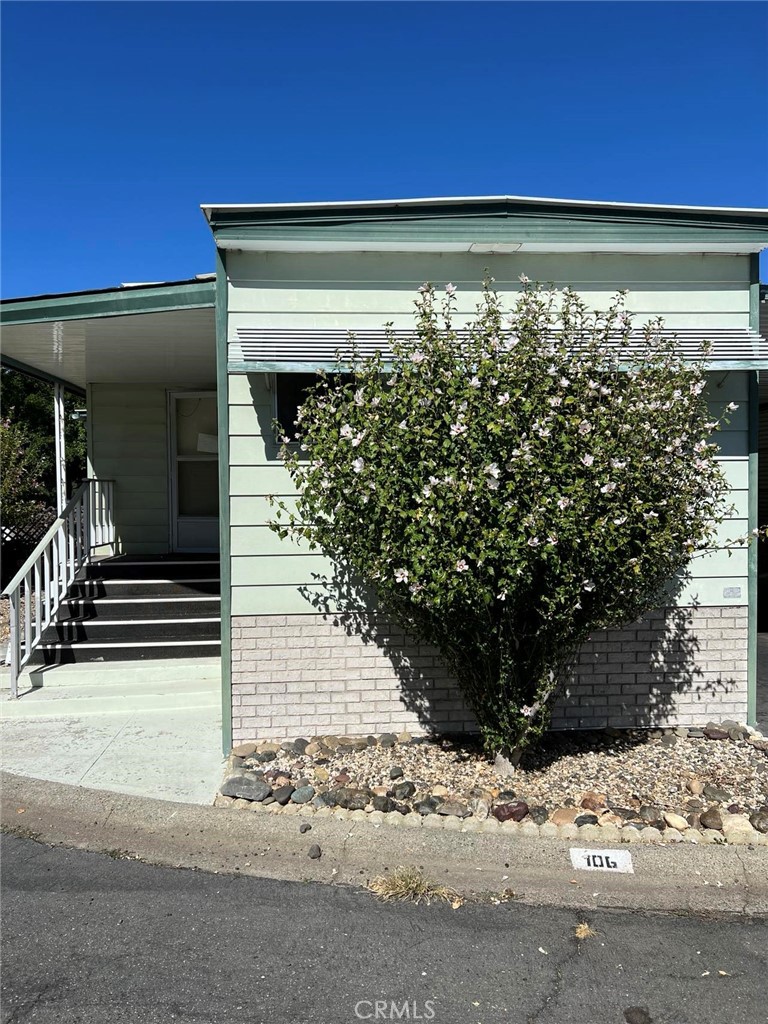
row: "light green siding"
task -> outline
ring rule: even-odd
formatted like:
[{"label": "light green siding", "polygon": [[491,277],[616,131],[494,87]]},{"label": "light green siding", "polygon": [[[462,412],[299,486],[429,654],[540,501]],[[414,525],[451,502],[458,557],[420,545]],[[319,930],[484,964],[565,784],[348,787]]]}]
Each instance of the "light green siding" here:
[{"label": "light green siding", "polygon": [[402,328],[411,327],[415,290],[426,278],[439,285],[450,281],[458,286],[458,314],[471,316],[479,296],[479,285],[487,268],[496,281],[496,287],[511,300],[521,286],[518,277],[521,273],[536,281],[575,288],[592,307],[604,308],[618,288],[629,289],[628,308],[637,314],[637,324],[657,315],[663,316],[668,327],[749,327],[749,257],[716,255],[618,255],[596,254],[550,255],[525,253],[507,255],[431,254],[329,254],[231,253],[229,260],[229,338],[241,326],[296,328],[380,328],[389,321]]},{"label": "light green siding", "polygon": [[119,550],[129,554],[161,554],[169,550],[167,406],[166,390],[163,386],[138,385],[92,384],[89,388],[88,406],[90,443],[89,450],[89,473],[98,478],[115,480],[114,512]]}]

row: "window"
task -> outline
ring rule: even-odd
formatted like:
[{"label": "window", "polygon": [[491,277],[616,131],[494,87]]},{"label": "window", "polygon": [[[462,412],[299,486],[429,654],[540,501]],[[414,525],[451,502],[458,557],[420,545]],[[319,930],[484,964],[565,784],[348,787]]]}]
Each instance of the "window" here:
[{"label": "window", "polygon": [[313,373],[288,373],[275,375],[276,415],[283,436],[288,437],[291,441],[295,440],[297,427],[295,423],[299,407],[303,402],[307,392],[317,381],[317,375]]}]

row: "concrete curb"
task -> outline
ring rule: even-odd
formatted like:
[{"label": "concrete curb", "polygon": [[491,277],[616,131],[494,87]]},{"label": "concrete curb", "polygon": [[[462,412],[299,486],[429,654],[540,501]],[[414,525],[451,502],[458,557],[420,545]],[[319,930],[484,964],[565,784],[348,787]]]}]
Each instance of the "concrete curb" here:
[{"label": "concrete curb", "polygon": [[[359,885],[402,864],[420,866],[433,878],[465,894],[498,893],[510,887],[522,902],[593,909],[598,907],[721,915],[768,916],[768,848],[688,845],[631,847],[634,875],[574,870],[569,859],[570,843],[557,839],[526,838],[499,830],[496,834],[401,828],[394,830],[352,820],[272,814],[235,814],[225,809],[169,802],[48,782],[2,772],[2,829],[43,842],[138,859],[152,864],[297,881],[315,881]],[[307,850],[316,842],[322,849],[321,859],[310,860]],[[301,834],[300,823],[309,821],[312,830]]]}]

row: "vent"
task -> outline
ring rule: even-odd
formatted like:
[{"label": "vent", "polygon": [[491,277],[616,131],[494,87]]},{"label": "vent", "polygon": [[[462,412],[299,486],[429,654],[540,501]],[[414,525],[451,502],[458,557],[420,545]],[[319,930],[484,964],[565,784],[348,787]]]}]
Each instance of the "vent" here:
[{"label": "vent", "polygon": [[[390,338],[406,341],[414,337],[413,331],[399,331],[389,334],[383,329],[367,329],[352,331],[340,328],[264,328],[238,327],[236,331],[236,340],[230,342],[228,348],[229,364],[332,363],[339,352],[344,359],[352,354],[352,337],[358,352],[365,357],[380,351],[385,360],[391,356]],[[768,367],[768,342],[752,330],[745,328],[685,328],[663,330],[662,334],[668,337],[676,337],[684,355],[692,359],[700,358],[702,345],[707,341],[711,346],[708,363],[731,362],[759,362]],[[634,330],[631,338],[639,347],[643,341],[643,330]]]}]

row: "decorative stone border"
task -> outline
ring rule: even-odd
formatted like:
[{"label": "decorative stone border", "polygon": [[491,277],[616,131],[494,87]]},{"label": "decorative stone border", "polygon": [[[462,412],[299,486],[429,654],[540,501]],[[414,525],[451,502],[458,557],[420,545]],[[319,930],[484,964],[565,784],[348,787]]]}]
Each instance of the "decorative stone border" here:
[{"label": "decorative stone border", "polygon": [[[244,766],[244,758],[255,758],[267,765],[281,752],[297,755],[361,749],[370,746],[390,747],[415,742],[408,734],[385,734],[380,737],[343,737],[327,736],[281,742],[269,741],[238,744],[229,756],[225,780],[213,805],[266,814],[293,815],[308,818],[360,821],[379,827],[446,829],[450,831],[609,844],[624,843],[666,844],[683,843],[722,845],[768,846],[768,805],[751,814],[731,813],[715,804],[715,820],[720,820],[721,828],[694,828],[680,814],[662,812],[665,828],[636,821],[621,826],[608,805],[593,806],[588,798],[597,794],[585,794],[581,807],[561,807],[538,822],[529,815],[538,809],[516,799],[484,808],[484,817],[474,816],[467,806],[447,799],[427,811],[399,805],[400,809],[376,809],[376,796],[338,783],[334,793],[316,794],[312,786],[281,785],[275,789],[262,777]],[[729,721],[695,730],[660,729],[650,734],[666,745],[665,738],[683,733],[722,742],[746,740],[759,750],[768,751],[768,741],[760,733]],[[335,794],[339,794],[351,807],[334,806]],[[380,806],[392,806],[396,801],[379,797]],[[579,817],[595,818],[587,823],[577,823]],[[365,799],[365,806],[355,806]],[[393,779],[392,789],[399,784]]]}]

